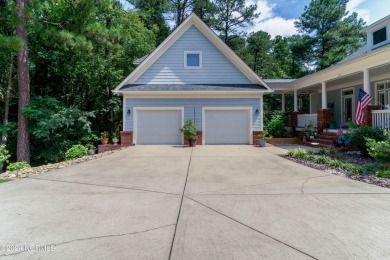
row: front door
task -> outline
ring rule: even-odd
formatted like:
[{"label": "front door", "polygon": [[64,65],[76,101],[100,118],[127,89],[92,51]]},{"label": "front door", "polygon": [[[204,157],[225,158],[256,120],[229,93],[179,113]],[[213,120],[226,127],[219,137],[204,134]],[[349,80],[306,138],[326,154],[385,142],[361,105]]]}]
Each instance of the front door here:
[{"label": "front door", "polygon": [[345,95],[347,96],[343,96],[343,101],[342,120],[342,125],[347,127],[349,120],[355,120],[354,118],[353,95]]}]

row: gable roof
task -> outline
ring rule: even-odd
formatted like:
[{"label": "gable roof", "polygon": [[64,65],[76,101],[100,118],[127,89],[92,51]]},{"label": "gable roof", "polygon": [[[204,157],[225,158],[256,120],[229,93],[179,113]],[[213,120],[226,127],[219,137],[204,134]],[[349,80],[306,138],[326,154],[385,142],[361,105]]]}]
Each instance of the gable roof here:
[{"label": "gable roof", "polygon": [[[248,65],[239,58],[211,29],[197,16],[193,13],[177,28],[148,56],[144,59],[139,59],[140,63],[138,67],[117,86],[114,91],[116,93],[122,93],[121,88],[125,85],[133,84],[156,60],[176,42],[183,34],[186,31],[193,25],[200,31],[238,68],[240,72],[244,74],[253,84],[264,86],[267,92],[273,92],[273,90],[254,72],[250,69]],[[259,91],[263,91],[265,90],[259,87]]]}]

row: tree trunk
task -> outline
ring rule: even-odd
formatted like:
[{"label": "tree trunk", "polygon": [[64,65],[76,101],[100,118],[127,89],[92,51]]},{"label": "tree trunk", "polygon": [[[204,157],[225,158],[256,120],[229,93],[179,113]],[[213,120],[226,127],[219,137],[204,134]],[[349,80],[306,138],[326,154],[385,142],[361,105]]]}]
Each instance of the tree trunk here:
[{"label": "tree trunk", "polygon": [[30,164],[30,141],[28,129],[28,119],[22,114],[22,110],[28,105],[30,98],[30,83],[29,79],[28,56],[28,38],[27,31],[25,26],[26,22],[25,15],[25,11],[27,3],[27,0],[16,0],[16,6],[19,22],[16,26],[16,33],[18,37],[22,40],[24,44],[22,48],[18,52],[17,56],[18,70],[18,125],[17,148],[17,161],[24,161]]},{"label": "tree trunk", "polygon": [[10,58],[10,62],[9,77],[8,82],[5,99],[5,109],[3,123],[4,127],[2,135],[2,142],[4,145],[7,141],[7,137],[6,134],[8,121],[9,115],[9,108],[10,94],[12,87],[13,69],[13,53],[11,53]]}]

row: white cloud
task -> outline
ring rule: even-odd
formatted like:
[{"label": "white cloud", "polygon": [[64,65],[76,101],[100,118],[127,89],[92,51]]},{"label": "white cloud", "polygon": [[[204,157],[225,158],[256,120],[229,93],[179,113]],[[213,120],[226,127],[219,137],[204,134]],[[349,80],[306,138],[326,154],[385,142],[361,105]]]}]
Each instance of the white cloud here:
[{"label": "white cloud", "polygon": [[294,26],[295,19],[286,19],[282,17],[276,15],[273,10],[276,6],[276,3],[271,3],[267,0],[251,0],[246,2],[247,6],[251,4],[257,4],[257,12],[261,13],[259,17],[253,21],[254,25],[247,28],[246,32],[255,32],[261,30],[269,33],[273,38],[277,35],[286,36],[290,36],[294,34],[297,34],[297,30]]},{"label": "white cloud", "polygon": [[278,35],[285,36],[290,36],[298,33],[295,27],[294,26],[294,19],[285,19],[281,17],[275,17],[263,21],[257,24],[253,27],[252,26],[251,31],[257,31],[261,30],[269,33],[273,38]]},{"label": "white cloud", "polygon": [[362,3],[363,3],[367,0],[350,0],[347,4],[347,9],[350,13],[354,12],[358,13],[358,17],[361,18],[363,18],[369,25],[372,21],[370,19],[370,10],[360,7]]}]

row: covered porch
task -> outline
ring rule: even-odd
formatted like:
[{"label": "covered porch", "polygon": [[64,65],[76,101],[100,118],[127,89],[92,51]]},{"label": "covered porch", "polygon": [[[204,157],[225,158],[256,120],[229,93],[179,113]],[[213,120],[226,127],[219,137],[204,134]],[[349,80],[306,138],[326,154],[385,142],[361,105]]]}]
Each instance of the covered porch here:
[{"label": "covered porch", "polygon": [[[364,109],[364,124],[377,128],[390,129],[390,57],[388,57],[389,62],[384,64],[365,64],[365,67],[350,66],[353,64],[341,64],[335,65],[329,68],[296,80],[266,80],[267,84],[275,90],[274,94],[281,95],[280,110],[289,114],[289,125],[296,131],[300,131],[309,125],[315,127],[319,130],[332,128],[335,129],[341,128],[348,129],[350,123],[355,121],[356,105],[358,101],[359,87],[374,98],[372,102]],[[300,106],[299,95],[309,95],[310,103],[309,108],[304,114]],[[286,104],[285,100],[287,95],[293,95],[293,108],[286,112]]]}]

